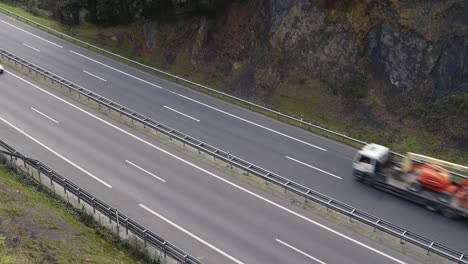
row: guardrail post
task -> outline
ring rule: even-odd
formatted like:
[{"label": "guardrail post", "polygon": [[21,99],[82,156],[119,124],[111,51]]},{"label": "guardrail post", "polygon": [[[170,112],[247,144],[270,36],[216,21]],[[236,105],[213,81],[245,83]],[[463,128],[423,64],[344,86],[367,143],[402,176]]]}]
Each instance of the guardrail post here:
[{"label": "guardrail post", "polygon": [[143,232],[144,244],[145,249],[147,245],[147,231],[146,228]]},{"label": "guardrail post", "polygon": [[55,195],[56,193],[54,181],[54,175],[52,174],[53,175],[49,175],[50,180],[52,188],[54,192]]},{"label": "guardrail post", "polygon": [[92,201],[93,211],[93,215],[95,212],[95,199],[97,198],[93,197],[92,196]]},{"label": "guardrail post", "polygon": [[167,241],[164,241],[163,244],[163,249],[164,257],[166,260],[167,246]]},{"label": "guardrail post", "polygon": [[433,244],[434,246],[434,242],[431,242],[431,243],[428,250],[427,251],[426,255],[429,256],[429,251],[430,253],[429,249],[432,248]]},{"label": "guardrail post", "polygon": [[128,218],[129,217],[125,218],[125,224],[126,234],[128,237]]},{"label": "guardrail post", "polygon": [[115,211],[116,217],[116,218],[117,228],[116,226],[117,235],[119,235],[119,216],[117,208]]},{"label": "guardrail post", "polygon": [[109,223],[111,223],[112,222],[111,217],[111,207],[108,207],[107,209],[108,213]]},{"label": "guardrail post", "polygon": [[[41,183],[42,185],[41,175],[39,166],[39,162],[33,166],[37,167],[36,168],[38,175],[40,185]],[[52,182],[51,183],[52,185]]]},{"label": "guardrail post", "polygon": [[77,190],[78,196],[77,194],[78,198],[78,204],[80,204],[81,194],[81,190],[78,186]]},{"label": "guardrail post", "polygon": [[232,163],[232,159],[230,154],[228,151],[227,156],[227,158],[230,169],[233,169]]},{"label": "guardrail post", "polygon": [[67,190],[67,185],[68,185],[66,181],[63,182],[65,182],[64,187],[64,193],[66,194],[67,200],[67,204],[70,204],[69,199],[69,194]]}]

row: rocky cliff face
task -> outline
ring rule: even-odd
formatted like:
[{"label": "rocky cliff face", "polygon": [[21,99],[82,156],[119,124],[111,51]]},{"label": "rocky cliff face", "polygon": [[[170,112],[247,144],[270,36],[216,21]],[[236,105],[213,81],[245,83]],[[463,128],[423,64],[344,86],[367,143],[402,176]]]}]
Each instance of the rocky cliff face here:
[{"label": "rocky cliff face", "polygon": [[[387,88],[391,94],[405,94],[412,95],[412,91],[426,98],[435,98],[449,94],[468,92],[467,70],[468,62],[468,1],[387,1],[357,2],[353,8],[336,18],[330,18],[326,11],[313,1],[290,1],[286,8],[287,12],[268,13],[271,22],[267,24],[270,29],[271,36],[265,49],[275,50],[285,56],[288,65],[333,86],[347,82],[361,74],[378,81]],[[275,5],[277,1],[272,1],[264,6]]]},{"label": "rocky cliff face", "polygon": [[[442,127],[455,124],[457,128],[442,131],[458,142],[468,142],[468,88],[468,0],[345,0],[245,0],[236,2],[213,18],[180,15],[174,22],[146,24],[141,34],[146,47],[134,49],[134,54],[160,66],[200,81],[206,81],[218,84],[219,88],[292,114],[307,116],[326,123],[339,120],[349,129],[364,127],[383,130],[380,136],[390,141],[400,141],[400,131],[407,126],[416,124],[435,133],[440,133]],[[126,42],[125,38],[119,39],[124,33],[116,32],[117,42]],[[434,107],[446,110],[433,112]],[[452,114],[447,118],[443,112]]]}]

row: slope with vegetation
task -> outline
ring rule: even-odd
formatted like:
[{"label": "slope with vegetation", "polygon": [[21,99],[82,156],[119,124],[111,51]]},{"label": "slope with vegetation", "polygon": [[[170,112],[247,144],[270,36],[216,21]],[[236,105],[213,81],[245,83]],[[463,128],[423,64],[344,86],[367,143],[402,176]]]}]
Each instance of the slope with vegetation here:
[{"label": "slope with vegetation", "polygon": [[15,173],[15,168],[3,165],[3,159],[0,163],[0,263],[4,264],[29,263],[159,263],[148,258],[137,249],[132,249],[109,230],[99,226],[89,217],[78,211],[36,184],[31,180]]},{"label": "slope with vegetation", "polygon": [[366,141],[371,141],[387,145],[399,151],[409,150],[463,163],[468,163],[468,25],[468,4],[462,0],[397,1],[393,0],[254,0],[250,1],[194,0],[163,0],[159,1],[141,0],[22,0],[18,1],[2,0],[42,17],[59,21],[58,27],[70,34],[145,63],[273,108]]}]

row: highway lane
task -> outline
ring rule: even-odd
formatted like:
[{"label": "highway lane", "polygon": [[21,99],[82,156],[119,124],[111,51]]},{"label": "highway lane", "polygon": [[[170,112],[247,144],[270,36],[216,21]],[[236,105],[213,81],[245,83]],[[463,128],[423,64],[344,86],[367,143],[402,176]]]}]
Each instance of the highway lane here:
[{"label": "highway lane", "polygon": [[[0,46],[18,54],[24,54],[25,58],[85,87],[190,135],[279,174],[390,221],[396,224],[459,250],[467,252],[468,246],[457,233],[468,231],[466,223],[448,220],[441,216],[427,211],[425,209],[355,182],[351,175],[351,159],[355,150],[343,145],[228,104],[131,68],[85,50],[0,16],[3,21],[20,26],[41,37],[59,44],[63,49],[21,31],[4,23],[0,31],[2,41]],[[33,43],[38,52],[19,43]],[[106,82],[83,72],[83,69],[106,80]],[[433,228],[440,225],[444,228]]]},{"label": "highway lane", "polygon": [[[141,135],[136,138],[127,132],[125,127],[97,114],[89,114],[72,105],[68,99],[61,100],[19,80],[7,72],[1,76],[0,89],[0,137],[16,147],[19,151],[45,162],[79,185],[161,235],[209,263],[418,263],[413,260],[306,212],[272,196],[258,191],[246,184],[187,157],[177,158],[172,150]],[[170,222],[175,222],[179,228]]]}]

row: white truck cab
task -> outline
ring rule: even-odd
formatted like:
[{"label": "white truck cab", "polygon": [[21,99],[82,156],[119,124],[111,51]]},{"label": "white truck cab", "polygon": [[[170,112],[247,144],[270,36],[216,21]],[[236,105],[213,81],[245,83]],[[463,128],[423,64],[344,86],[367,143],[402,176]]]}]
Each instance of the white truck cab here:
[{"label": "white truck cab", "polygon": [[376,144],[372,143],[366,145],[360,150],[356,153],[353,163],[353,174],[358,180],[362,180],[367,177],[376,174],[377,170],[386,164],[390,156],[390,152],[389,148]]},{"label": "white truck cab", "polygon": [[4,69],[2,65],[0,65],[0,74],[3,73]]}]

